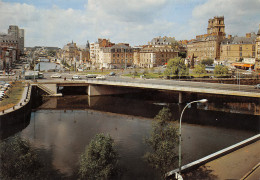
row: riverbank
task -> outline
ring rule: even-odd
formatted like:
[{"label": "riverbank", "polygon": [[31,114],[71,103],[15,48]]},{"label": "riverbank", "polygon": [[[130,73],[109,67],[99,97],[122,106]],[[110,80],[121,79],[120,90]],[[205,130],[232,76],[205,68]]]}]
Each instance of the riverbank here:
[{"label": "riverbank", "polygon": [[0,128],[4,128],[6,126],[15,124],[20,122],[26,119],[27,115],[30,114],[31,110],[31,91],[32,89],[30,85],[28,84],[27,83],[24,87],[24,89],[20,99],[16,104],[9,108],[4,110],[0,111]]}]

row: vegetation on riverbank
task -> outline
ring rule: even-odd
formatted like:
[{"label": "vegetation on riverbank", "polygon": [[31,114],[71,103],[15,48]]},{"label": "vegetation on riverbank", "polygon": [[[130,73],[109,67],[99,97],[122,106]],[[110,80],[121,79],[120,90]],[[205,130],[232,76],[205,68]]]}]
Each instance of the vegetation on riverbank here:
[{"label": "vegetation on riverbank", "polygon": [[21,81],[18,81],[11,83],[12,87],[10,87],[7,91],[7,97],[4,98],[0,103],[0,111],[5,110],[11,108],[15,105],[21,100],[24,89],[24,83]]}]

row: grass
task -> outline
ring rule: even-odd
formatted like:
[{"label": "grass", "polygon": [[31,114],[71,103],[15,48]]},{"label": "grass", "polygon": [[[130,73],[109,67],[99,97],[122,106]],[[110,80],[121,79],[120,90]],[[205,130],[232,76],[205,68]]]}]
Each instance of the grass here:
[{"label": "grass", "polygon": [[13,86],[8,90],[7,94],[8,96],[8,98],[4,98],[0,103],[0,111],[5,110],[11,108],[18,103],[19,103],[19,102],[22,97],[23,92],[24,90],[24,86],[23,82],[18,82],[18,81],[17,82],[10,84]]}]

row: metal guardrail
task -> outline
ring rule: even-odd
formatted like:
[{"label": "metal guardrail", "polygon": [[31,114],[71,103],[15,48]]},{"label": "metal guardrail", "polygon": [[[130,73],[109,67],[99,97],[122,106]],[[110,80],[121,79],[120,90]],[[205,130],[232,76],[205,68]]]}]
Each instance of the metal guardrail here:
[{"label": "metal guardrail", "polygon": [[[190,163],[181,167],[182,171],[186,171],[195,167],[198,167],[209,162],[227,154],[245,146],[257,141],[260,140],[260,134],[258,134],[254,136],[245,140],[235,144],[226,148],[209,155],[205,157]],[[179,169],[175,169],[165,174],[166,177],[173,176],[174,174],[179,172]]]}]

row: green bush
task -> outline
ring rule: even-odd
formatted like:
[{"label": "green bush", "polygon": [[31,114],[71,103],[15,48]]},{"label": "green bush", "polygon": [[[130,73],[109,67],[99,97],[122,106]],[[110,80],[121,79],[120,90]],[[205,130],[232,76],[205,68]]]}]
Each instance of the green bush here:
[{"label": "green bush", "polygon": [[80,161],[79,178],[82,179],[110,179],[114,177],[118,174],[118,154],[115,150],[114,146],[114,142],[112,138],[110,136],[106,136],[102,134],[97,134],[91,141],[87,147],[86,147],[85,151],[81,156]]}]

